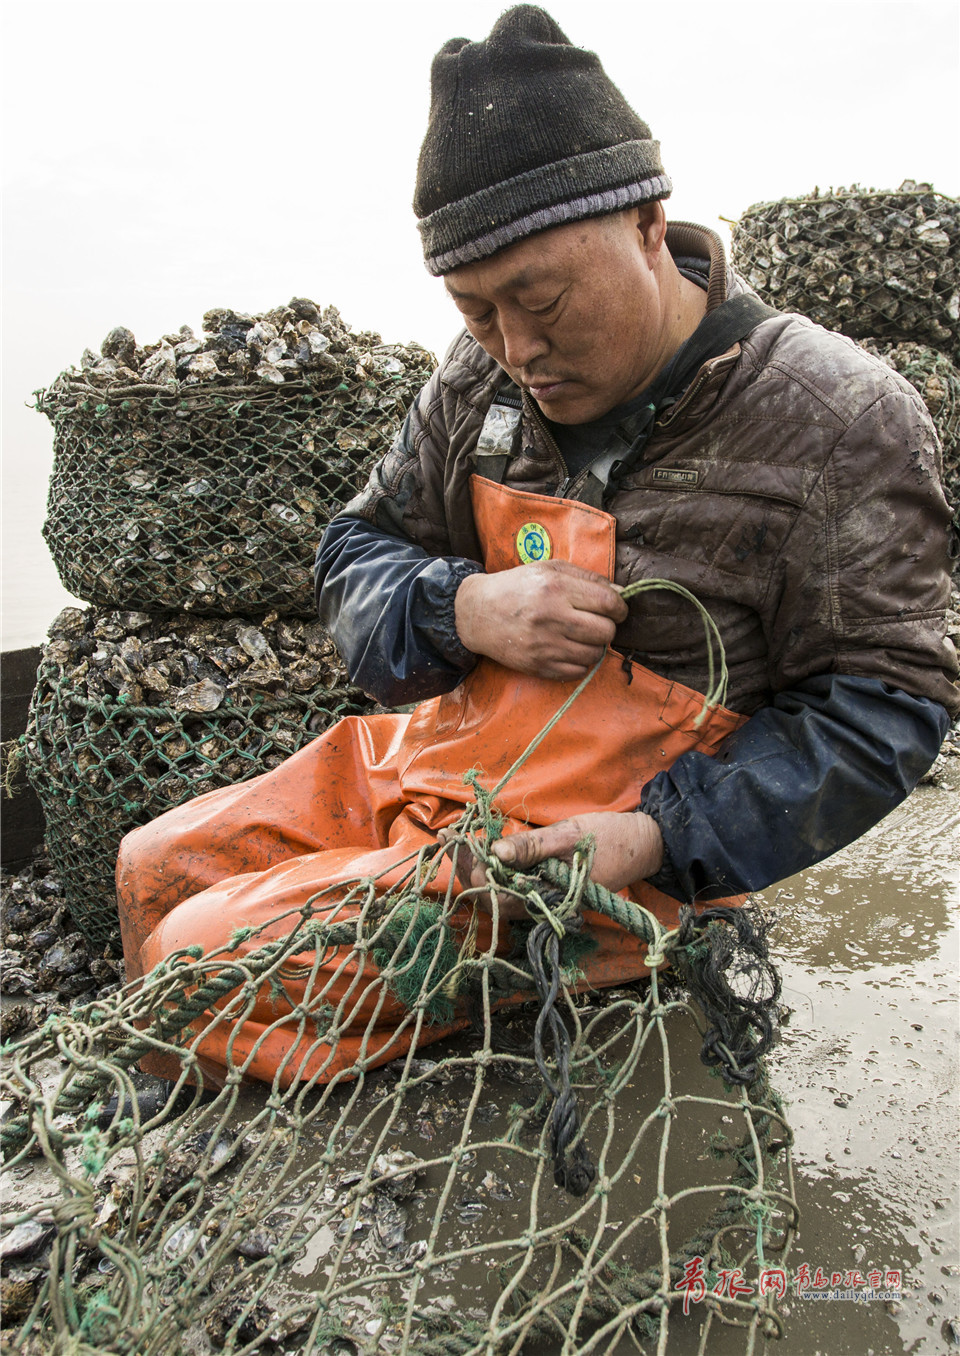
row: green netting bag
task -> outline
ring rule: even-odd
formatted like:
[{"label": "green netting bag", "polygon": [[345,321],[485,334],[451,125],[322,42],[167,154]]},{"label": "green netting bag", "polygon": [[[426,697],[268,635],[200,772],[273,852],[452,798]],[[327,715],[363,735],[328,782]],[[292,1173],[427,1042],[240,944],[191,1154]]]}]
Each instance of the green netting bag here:
[{"label": "green netting bag", "polygon": [[68,608],[53,623],[40,666],[24,743],[26,771],[44,810],[48,853],[77,928],[98,946],[117,938],[114,872],[120,840],[127,832],[188,799],[271,769],[343,716],[370,710],[374,704],[348,682],[330,639],[319,624],[272,619],[257,627],[241,619],[214,619]]},{"label": "green netting bag", "polygon": [[782,310],[800,312],[828,328],[850,336],[923,343],[960,359],[960,202],[933,191],[929,186],[906,181],[897,192],[880,192],[854,187],[750,206],[733,228],[732,262],[764,300]]},{"label": "green netting bag", "polygon": [[80,371],[71,368],[37,396],[36,407],[54,423],[54,462],[44,534],[62,581],[71,594],[101,606],[183,610],[216,615],[313,614],[312,560],[324,526],[365,482],[371,466],[391,445],[409,406],[436,364],[419,345],[382,345],[377,334],[349,332],[333,307],[323,312],[303,298],[258,318],[224,310],[207,312],[203,339],[187,328],[142,349],[128,330],[113,330],[98,353],[85,352]]}]

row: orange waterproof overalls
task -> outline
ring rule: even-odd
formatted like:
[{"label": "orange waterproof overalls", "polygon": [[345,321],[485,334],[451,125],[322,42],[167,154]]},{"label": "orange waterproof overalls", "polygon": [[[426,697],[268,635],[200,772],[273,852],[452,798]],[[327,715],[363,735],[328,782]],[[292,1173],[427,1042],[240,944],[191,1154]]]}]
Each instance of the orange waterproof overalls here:
[{"label": "orange waterproof overalls", "polygon": [[[291,913],[322,889],[363,876],[380,876],[384,890],[409,869],[399,865],[459,817],[474,795],[462,778],[467,769],[480,768],[482,785],[493,788],[577,685],[525,676],[483,657],[457,689],[419,705],[411,714],[345,718],[266,775],[198,797],[129,834],[122,843],[117,872],[119,907],[128,979],[141,975],[179,948],[200,944],[206,953],[226,945],[237,929],[254,927],[257,935],[236,955],[288,933]],[[596,810],[629,811],[637,807],[643,785],[689,749],[712,754],[743,718],[718,706],[696,727],[703,697],[609,651],[590,683],[496,799],[508,833]],[[536,559],[562,559],[614,579],[615,518],[584,504],[520,492],[474,475],[471,500],[488,573]],[[584,920],[599,946],[581,962],[588,984],[605,987],[644,975],[645,945],[602,915],[587,913]],[[357,1039],[341,1038],[335,1051],[318,1046],[304,1067],[289,1058],[286,1068],[326,1080],[352,1066],[375,1005],[373,992],[356,1011]],[[404,1009],[376,994],[382,1006],[364,1054],[369,1064],[386,1062],[408,1050],[413,1030],[395,1031]],[[276,996],[261,991],[255,1011],[233,1035],[232,1061],[246,1059],[267,1027],[285,1013]],[[293,1023],[267,1035],[247,1070],[269,1081],[300,1039]],[[671,927],[676,922],[678,903],[641,880],[627,892]],[[228,1031],[221,1024],[203,1038],[198,1051],[209,1061],[225,1066]],[[419,1044],[441,1038],[467,1024],[463,1019],[422,1028]],[[475,943],[479,952],[491,945],[491,920],[484,914]],[[466,907],[451,921],[466,930],[474,911]],[[448,881],[446,864],[431,888],[442,896]],[[347,981],[339,982],[325,1000],[335,1004]],[[297,998],[296,980],[286,987]]]}]

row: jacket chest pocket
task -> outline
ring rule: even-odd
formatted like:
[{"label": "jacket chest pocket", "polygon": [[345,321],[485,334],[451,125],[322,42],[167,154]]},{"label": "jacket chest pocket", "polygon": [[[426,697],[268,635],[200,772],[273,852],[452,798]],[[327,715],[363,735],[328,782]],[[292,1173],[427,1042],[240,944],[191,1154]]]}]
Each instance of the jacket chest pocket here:
[{"label": "jacket chest pocket", "polygon": [[618,548],[630,543],[646,557],[648,552],[699,567],[754,579],[768,574],[815,483],[816,474],[793,467],[686,461],[681,465],[648,467],[624,481],[615,506],[620,526]]}]

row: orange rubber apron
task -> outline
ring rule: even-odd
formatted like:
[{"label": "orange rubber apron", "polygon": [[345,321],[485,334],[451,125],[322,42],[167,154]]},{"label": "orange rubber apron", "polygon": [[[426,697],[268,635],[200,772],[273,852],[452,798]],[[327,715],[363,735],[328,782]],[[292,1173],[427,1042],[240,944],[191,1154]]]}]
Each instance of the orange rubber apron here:
[{"label": "orange rubber apron", "polygon": [[[257,933],[234,956],[288,934],[291,915],[322,889],[374,875],[384,890],[404,876],[408,858],[456,820],[474,795],[462,778],[466,769],[481,769],[481,783],[491,789],[556,712],[577,684],[529,677],[484,658],[455,690],[417,706],[412,714],[346,718],[266,775],[196,798],[125,837],[116,875],[128,979],[140,975],[180,948],[200,944],[206,953],[225,946],[238,928],[255,928]],[[508,833],[594,810],[629,811],[637,808],[644,784],[690,749],[711,755],[744,718],[718,706],[696,727],[703,697],[609,651],[588,686],[496,798]],[[371,959],[350,963],[324,996],[335,1007],[350,987],[351,1030],[332,1047],[318,1044],[302,1062],[296,1023],[263,1033],[291,1009],[265,986],[240,1030],[217,1025],[197,1047],[205,1059],[219,1066],[253,1057],[247,1072],[268,1081],[286,1060],[282,1079],[341,1076],[362,1055],[368,1068],[404,1054],[412,1041],[413,1024],[395,1030],[405,1011],[391,995],[386,1002]],[[533,559],[567,560],[614,579],[615,518],[577,502],[524,493],[473,475],[470,492],[487,573],[508,569]],[[644,944],[602,915],[587,912],[585,922],[599,946],[580,962],[587,987],[617,984],[646,974]],[[679,910],[677,902],[641,880],[626,893],[673,927]],[[467,1025],[460,1016],[453,1023],[423,1026],[417,1043],[439,1039]],[[491,918],[481,915],[475,952],[492,945]],[[471,906],[453,916],[455,940],[466,933],[474,912]],[[450,867],[445,864],[431,887],[438,896],[446,891]],[[343,961],[342,951],[325,960],[330,976]],[[296,979],[284,979],[295,1002],[303,995]],[[501,937],[497,949],[507,951],[510,936]]]}]

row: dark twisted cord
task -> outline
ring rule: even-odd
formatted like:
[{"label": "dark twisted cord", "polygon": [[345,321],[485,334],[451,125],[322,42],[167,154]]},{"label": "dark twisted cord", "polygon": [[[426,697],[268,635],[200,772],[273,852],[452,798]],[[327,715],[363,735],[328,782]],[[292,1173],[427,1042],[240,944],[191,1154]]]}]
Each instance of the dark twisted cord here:
[{"label": "dark twisted cord", "polygon": [[[580,1124],[575,1095],[570,1085],[569,1065],[571,1046],[569,1034],[556,1006],[560,983],[559,937],[550,922],[545,920],[532,929],[527,940],[527,955],[541,1003],[534,1034],[534,1057],[544,1083],[554,1100],[549,1122],[554,1163],[554,1181],[575,1196],[585,1195],[596,1175],[596,1171],[581,1142],[573,1146]],[[548,1029],[552,1039],[557,1081],[551,1076],[544,1050],[544,1029]],[[574,920],[567,919],[568,928]]]},{"label": "dark twisted cord", "polygon": [[[757,1078],[762,1057],[777,1041],[779,1033],[781,978],[769,955],[766,935],[770,925],[748,907],[719,906],[697,913],[691,908],[681,909],[679,932],[674,954],[685,983],[709,1022],[701,1050],[701,1060],[708,1066],[721,1068],[724,1077],[733,1084],[750,1085]],[[738,981],[743,992],[738,992],[731,981]]]}]

